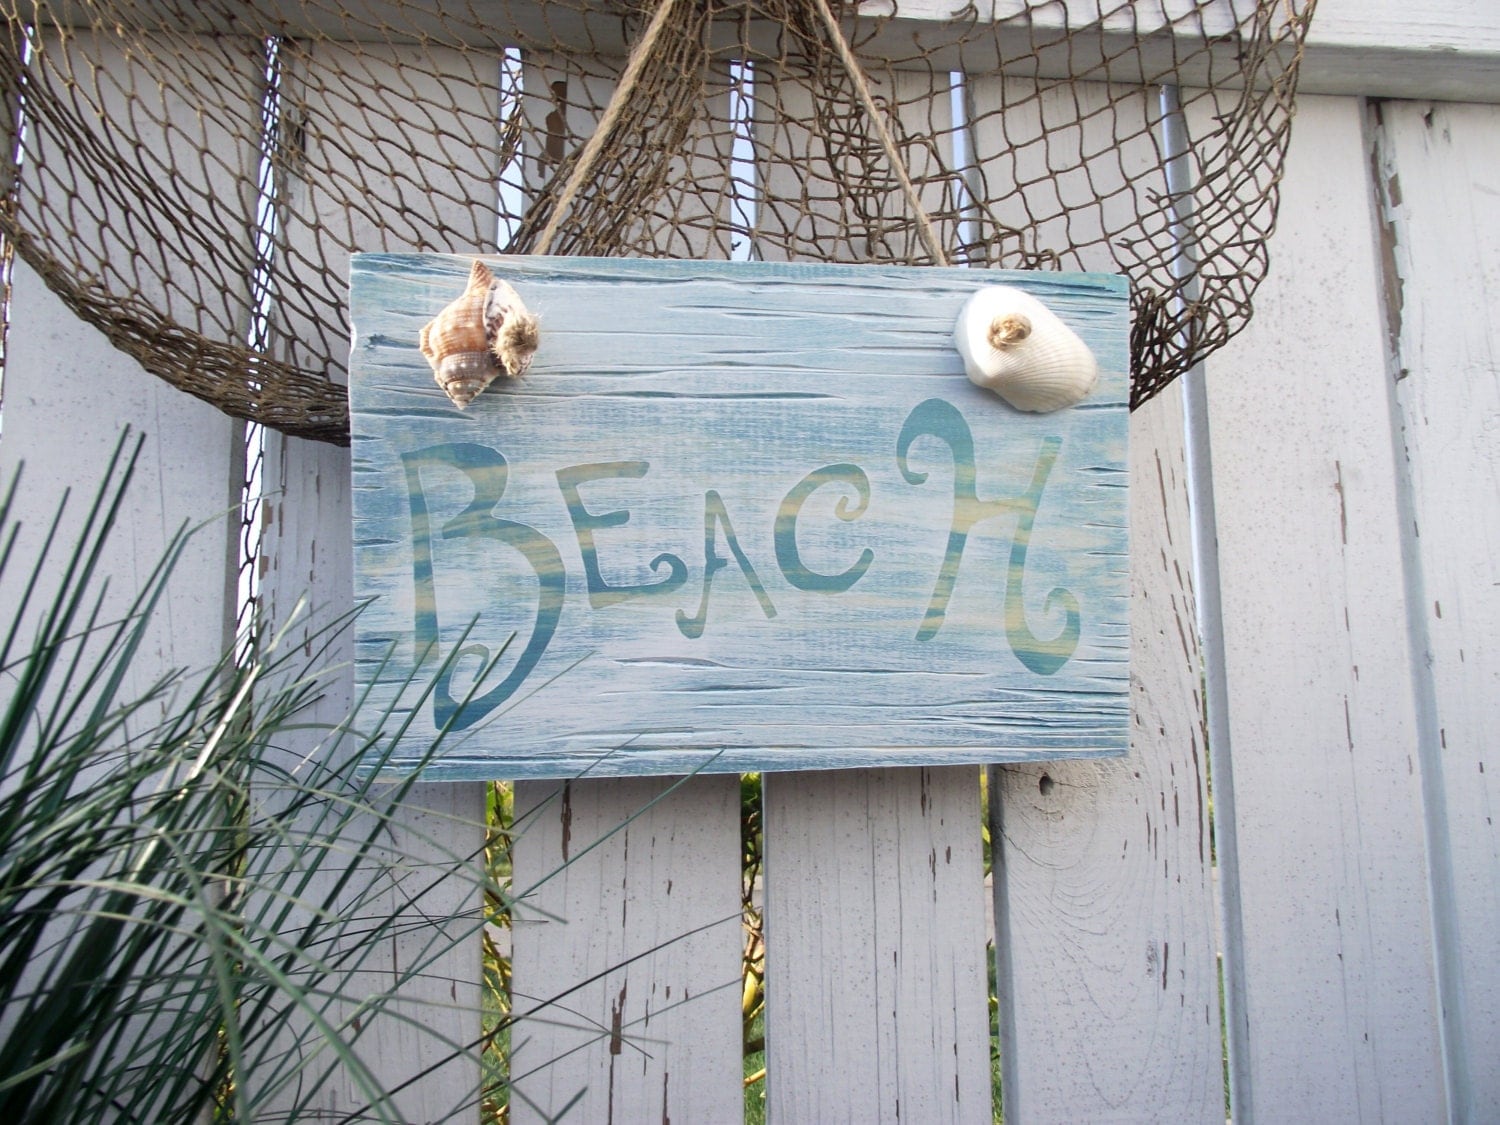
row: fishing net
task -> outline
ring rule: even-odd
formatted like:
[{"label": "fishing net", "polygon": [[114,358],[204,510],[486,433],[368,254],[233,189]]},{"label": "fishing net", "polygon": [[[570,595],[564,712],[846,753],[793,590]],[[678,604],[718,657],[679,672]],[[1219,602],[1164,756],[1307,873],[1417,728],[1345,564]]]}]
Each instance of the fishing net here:
[{"label": "fishing net", "polygon": [[1264,273],[1310,0],[991,0],[950,11],[957,1],[671,0],[584,4],[581,0],[0,0],[9,31],[0,62],[7,136],[0,229],[14,252],[74,310],[155,374],[237,416],[310,438],[346,443],[347,259],[352,250],[541,253],[1102,270],[1127,274],[1132,284],[1132,407],[1140,405],[1243,327]]}]

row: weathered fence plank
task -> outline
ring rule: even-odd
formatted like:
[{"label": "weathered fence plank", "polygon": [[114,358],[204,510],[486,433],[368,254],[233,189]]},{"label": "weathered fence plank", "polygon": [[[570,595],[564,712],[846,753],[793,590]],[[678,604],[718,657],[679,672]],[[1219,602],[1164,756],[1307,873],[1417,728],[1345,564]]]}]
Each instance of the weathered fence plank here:
[{"label": "weathered fence plank", "polygon": [[[1215,936],[1200,676],[1181,402],[1174,387],[1131,416],[1131,508],[1132,719],[1130,756],[1122,762],[1064,763],[994,770],[991,814],[995,856],[996,948],[1006,1119],[1022,1123],[1108,1118],[1208,1121],[1223,1115]],[[976,77],[968,80],[977,174],[990,186],[1013,182],[1019,189],[983,220],[1020,232],[1031,253],[1091,242],[1061,259],[1066,268],[1114,270],[1108,233],[1127,229],[1166,184],[1142,174],[1160,163],[1153,132],[1160,115],[1154,94],[1095,83],[1048,91],[1023,78]],[[1077,172],[1058,176],[1049,169],[1049,154],[1061,151],[1088,160]],[[1001,231],[990,226],[980,235],[995,242]],[[1098,198],[1094,208],[1075,210],[1084,198]]]},{"label": "weathered fence plank", "polygon": [[112,606],[123,613],[179,529],[213,521],[189,541],[145,647],[132,662],[122,698],[146,689],[171,668],[206,669],[215,663],[228,645],[235,603],[232,573],[226,574],[225,560],[237,542],[238,481],[233,458],[242,450],[237,424],[209,406],[182,394],[150,374],[73,314],[28,266],[16,264],[9,312],[14,325],[5,349],[5,433],[0,442],[0,478],[7,488],[19,468],[25,481],[16,515],[25,522],[7,581],[19,581],[65,491],[71,487],[70,518],[64,522],[58,549],[67,549],[69,529],[78,527],[125,425],[148,437],[102,573],[111,577]]},{"label": "weathered fence plank", "polygon": [[978,771],[970,766],[765,775],[768,1086],[766,1119],[777,1122],[844,1121],[990,1122],[992,1118],[989,1073]]},{"label": "weathered fence plank", "polygon": [[1144,209],[1157,210],[1164,185],[1153,127],[1160,117],[1154,92],[1089,81],[1062,88],[1027,79],[980,75],[967,78],[977,196],[995,201],[978,222],[989,255],[1013,260],[1018,250],[1033,255],[1056,254],[1062,268],[1119,272],[1108,236],[1132,228]]},{"label": "weathered fence plank", "polygon": [[[516,782],[515,807],[531,821],[515,842],[513,886],[532,891],[514,929],[512,992],[518,1015],[556,996],[559,1000],[514,1027],[512,1077],[517,1084],[510,1111],[515,1125],[551,1120],[565,1109],[576,1120],[675,1120],[713,1122],[738,1120],[742,1098],[739,981],[743,936],[738,920],[740,877],[739,788],[735,776],[686,778],[662,803],[641,811],[673,782],[668,777],[638,784],[579,778],[564,793],[552,782]],[[524,56],[521,105],[529,126],[548,138],[544,150],[524,152],[524,184],[534,191],[565,157],[585,143],[611,96],[624,63],[608,56],[594,58],[584,93],[570,88],[562,112],[551,85],[560,79],[553,60],[541,52]],[[676,235],[672,250],[687,257],[727,257],[728,241],[709,238],[703,229]],[[710,158],[727,179],[727,168],[720,152]]]},{"label": "weathered fence plank", "polygon": [[1417,677],[1419,732],[1433,873],[1454,1121],[1500,1120],[1500,974],[1500,830],[1493,820],[1497,794],[1492,757],[1500,724],[1500,597],[1500,504],[1500,330],[1495,321],[1494,288],[1500,275],[1500,216],[1492,200],[1500,185],[1500,111],[1489,107],[1383,103],[1374,122],[1386,212],[1387,288],[1395,347],[1395,392],[1407,480],[1408,609]]},{"label": "weathered fence plank", "polygon": [[1101,1120],[1213,1121],[1223,1119],[1206,749],[1203,733],[1180,399],[1168,390],[1131,418],[1132,700],[1131,754],[1124,760],[1001,768],[992,830],[996,859],[996,932],[1006,1120],[1015,1122]]},{"label": "weathered fence plank", "polygon": [[[10,516],[21,523],[0,584],[0,617],[9,629],[27,580],[37,581],[28,617],[19,623],[15,656],[25,652],[64,572],[76,537],[126,426],[146,439],[89,596],[101,596],[98,619],[104,634],[124,615],[164,558],[174,535],[194,527],[139,648],[130,657],[110,711],[135,702],[173,672],[186,671],[193,686],[216,665],[231,640],[236,602],[231,559],[237,548],[242,429],[237,423],[158,380],[73,313],[32,268],[16,262],[9,302],[4,378],[4,433],[0,440],[0,491],[22,476]],[[255,154],[234,147],[215,123],[202,124],[181,100],[168,96],[159,110],[167,118],[140,138],[143,159],[165,165],[183,159],[187,190],[224,189],[216,173]],[[31,63],[85,73],[112,112],[125,112],[144,71],[122,52],[107,50],[92,71],[58,38],[47,36]],[[82,243],[101,257],[126,250],[115,239],[130,226],[103,195],[84,186],[71,213]],[[115,1032],[149,1044],[166,1033],[177,990],[169,979],[139,984],[140,1008],[125,1010]],[[20,169],[23,191],[32,191],[50,173],[41,162],[59,143],[48,122],[27,116]],[[81,899],[99,904],[84,891],[55,910],[48,926],[63,952],[82,953],[75,924]],[[171,691],[124,722],[135,737],[173,713],[180,696]],[[252,87],[254,70],[223,67],[235,45],[211,44],[202,52],[202,64],[220,67],[226,83],[242,77]],[[29,972],[36,983],[62,967],[58,952],[44,937]],[[224,164],[213,170],[189,159],[192,139],[216,144]],[[44,538],[68,490],[68,508],[45,566],[37,567]],[[173,237],[150,249],[158,262],[179,260],[183,244]],[[169,938],[161,942],[164,961],[193,954],[194,938],[185,936],[175,950]],[[13,1026],[24,1005],[14,1004],[0,1034],[26,1037],[32,1029]],[[27,784],[25,762],[11,762],[1,785]],[[0,691],[9,705],[16,671],[7,667]],[[87,766],[74,791],[90,788],[99,774]],[[88,715],[88,699],[68,698],[76,716]],[[0,157],[13,172],[16,149],[8,144]],[[78,693],[86,678],[68,676],[69,693]],[[94,876],[124,878],[101,863]],[[174,295],[157,289],[147,299],[170,302]],[[221,299],[245,302],[246,292],[228,292]],[[97,1100],[80,1093],[80,1106],[98,1108]],[[139,1105],[142,1113],[166,1112],[163,1105]],[[103,641],[80,646],[97,658]],[[189,42],[179,47],[187,58],[198,56]],[[139,223],[160,219],[155,215],[130,217]],[[7,34],[0,49],[19,45]],[[7,113],[8,142],[16,122]],[[55,975],[43,987],[57,989]]]},{"label": "weathered fence plank", "polygon": [[[342,379],[350,350],[345,322],[348,255],[357,250],[464,252],[495,247],[500,166],[500,60],[429,44],[420,50],[384,44],[284,44],[280,50],[282,126],[273,171],[277,178],[279,233],[270,326],[273,345],[286,360],[317,368],[325,364]],[[364,105],[384,106],[392,101],[410,103],[399,130],[391,131],[386,108],[365,117]],[[348,200],[339,184],[361,183],[362,196]],[[338,274],[325,277],[319,266],[326,261]]]},{"label": "weathered fence plank", "polygon": [[[886,0],[866,5],[844,17],[845,30],[867,58],[921,59],[918,70],[932,66],[995,74],[1022,62],[1043,78],[1064,77],[1109,64],[1117,81],[1152,80],[1184,60],[1183,39],[1198,47],[1207,38],[1210,49],[1194,59],[1181,81],[1202,84],[1207,75],[1235,72],[1245,43],[1229,31],[1245,10],[1233,0],[1176,0],[1109,6],[1099,28],[1070,42],[1063,33],[1097,17],[1094,3],[1059,2],[1037,6],[1033,0],[987,0],[974,6],[979,20],[1029,19],[1015,34],[958,45],[968,26],[948,0]],[[1310,34],[1301,81],[1306,92],[1500,102],[1500,15],[1487,0],[1320,0]],[[289,37],[363,37],[388,43],[466,39],[484,48],[509,35],[589,54],[624,54],[635,25],[607,6],[564,7],[523,3],[490,5],[482,33],[461,19],[456,27],[439,6],[420,10],[405,0],[365,0],[333,6],[292,0],[258,0],[258,6],[276,15]],[[141,0],[133,14],[149,26],[162,10],[175,30],[189,14],[181,4]],[[760,50],[774,50],[783,25],[774,20],[757,20],[749,29]],[[201,7],[201,20],[191,30],[220,33],[234,30],[219,8]],[[722,49],[744,33],[737,21],[722,20],[713,44]]]},{"label": "weathered fence plank", "polygon": [[[344,993],[329,1013],[337,1027],[366,996],[390,992],[401,974],[426,961],[418,977],[399,986],[398,999],[378,1012],[366,1012],[353,1031],[355,1049],[388,1090],[407,1084],[393,1101],[407,1121],[431,1123],[478,1119],[479,1070],[473,1048],[480,1036],[479,953],[472,920],[479,907],[477,878],[439,878],[460,856],[478,854],[484,837],[484,786],[472,784],[415,784],[379,855],[400,857],[377,873],[373,864],[353,874],[353,894],[361,894],[377,877],[387,884],[359,907],[409,915],[410,924],[393,926],[388,943],[358,959],[362,975],[334,979]],[[309,606],[286,639],[291,646],[305,646],[309,654],[328,643],[321,631],[352,606],[352,527],[348,450],[268,433],[266,455],[266,532],[262,594],[267,621],[282,625],[303,597]],[[336,1120],[362,1112],[369,1099],[342,1070],[309,1095],[308,1089],[326,1061],[277,1096],[266,1098],[259,1120]],[[352,638],[346,630],[328,649],[322,698],[305,719],[330,728],[348,715],[353,699]],[[336,853],[301,894],[305,903],[321,902],[346,875]],[[294,1025],[279,1043],[267,1044],[264,1065],[268,1074],[282,1074],[287,1063],[275,1053],[290,1048],[290,1036],[304,1030]],[[311,744],[292,747],[293,751],[348,754],[315,728]],[[355,942],[362,928],[356,918],[340,936]],[[344,831],[352,841],[361,826],[357,821]],[[274,789],[264,799],[274,803],[280,796]],[[349,959],[348,948],[330,952]]]},{"label": "weathered fence plank", "polygon": [[[964,938],[983,914],[983,883],[972,857],[980,844],[977,770],[960,767],[938,769],[844,770],[764,777],[767,1120],[789,1125],[812,1120],[892,1120],[898,1109],[917,1120],[989,1121],[987,1037],[984,1033],[984,940]],[[769,260],[786,253],[774,243],[790,234],[819,247],[819,255],[857,260],[919,246],[904,199],[893,186],[886,210],[857,210],[853,227],[839,199],[809,198],[806,217],[760,215],[756,224],[770,235],[757,254]],[[809,151],[811,134],[796,123],[815,112],[806,85],[756,71],[758,176],[770,192],[798,194],[787,180],[805,160],[837,161],[841,154]],[[898,82],[897,100],[910,99],[934,80],[930,74]],[[951,110],[944,90],[933,111],[939,128],[949,123]],[[883,153],[842,153],[842,159],[884,161]],[[837,893],[820,881],[842,871]],[[937,141],[951,159],[951,134]],[[902,113],[913,121],[923,110],[909,105]],[[950,247],[956,232],[944,231]]]},{"label": "weathered fence plank", "polygon": [[[474,134],[481,119],[497,130],[499,68],[452,52],[433,74],[414,74],[394,49],[379,45],[347,50],[326,44],[282,57],[288,102],[298,120],[283,122],[282,136],[300,136],[303,147],[283,155],[279,169],[280,243],[274,264],[271,332],[276,348],[307,363],[328,360],[336,373],[345,370],[348,352],[347,335],[314,326],[326,309],[313,294],[328,294],[328,284],[312,264],[375,243],[375,220],[399,213],[404,223],[379,240],[385,249],[467,249],[471,239],[493,238],[496,169],[456,140]],[[408,853],[411,877],[393,868],[387,898],[391,912],[410,912],[414,929],[362,961],[373,991],[385,990],[415,955],[428,961],[420,976],[401,987],[401,1004],[368,1021],[358,1048],[388,1088],[402,1086],[395,1105],[414,1123],[478,1118],[479,1069],[474,1050],[454,1054],[454,1045],[476,1045],[480,1036],[479,952],[474,941],[452,942],[446,954],[434,957],[434,942],[443,940],[422,920],[453,917],[462,926],[480,908],[476,881],[456,878],[434,887],[423,872],[439,870],[455,856],[480,855],[484,837],[485,802],[483,785],[414,785],[391,845]],[[280,624],[304,594],[313,610],[302,630],[326,624],[352,606],[352,524],[349,450],[268,433],[266,454],[267,530],[264,594],[269,621]],[[370,214],[356,207],[348,223],[331,223],[323,169],[353,174],[365,144],[411,155],[391,181],[367,181]],[[364,99],[389,97],[391,86],[425,100],[422,135],[372,137],[357,109]],[[267,1120],[280,1111],[340,1118],[367,1101],[345,1073],[337,1073],[308,1101],[295,1089],[265,1108]],[[353,704],[352,645],[346,632],[328,656],[332,675],[313,720],[336,723]],[[328,892],[340,873],[330,870],[307,896]]]},{"label": "weathered fence plank", "polygon": [[[759,65],[755,71],[754,134],[756,139],[754,177],[761,188],[755,220],[758,260],[775,261],[806,257],[824,261],[885,263],[921,260],[927,253],[916,218],[850,80],[839,73],[817,73],[789,58],[783,66]],[[942,168],[954,168],[952,105],[947,72],[876,72],[867,76],[871,94],[887,112],[886,124],[925,210],[953,215],[957,177],[943,178]],[[937,240],[952,254],[959,238],[952,218],[936,225]]]},{"label": "weathered fence plank", "polygon": [[[29,267],[18,261],[8,316],[13,327],[5,353],[4,436],[0,449],[7,478],[24,461],[27,486],[20,496],[28,528],[24,543],[43,530],[65,487],[74,489],[72,527],[100,482],[105,466],[125,424],[149,437],[113,543],[115,603],[123,609],[181,527],[224,517],[195,536],[181,562],[148,647],[132,665],[128,690],[144,689],[168,669],[212,667],[230,640],[235,611],[233,572],[224,565],[237,551],[242,427],[208,406],[167,387],[77,318]],[[99,61],[88,65],[63,36],[44,35],[30,64],[74,76],[108,109],[139,122],[141,161],[158,168],[175,167],[187,191],[232,194],[231,183],[256,159],[253,148],[235,145],[232,134],[171,93],[160,92],[137,61],[109,43],[91,44]],[[136,245],[163,215],[121,215],[112,199],[87,184],[78,186],[69,215],[81,243],[102,260],[141,253],[168,272],[194,250],[178,230],[142,249]],[[40,191],[54,174],[47,157],[62,143],[46,121],[27,116],[19,173],[25,191]],[[243,83],[248,100],[257,88],[256,45],[204,44],[202,64]],[[142,295],[181,315],[191,296],[160,288]],[[243,292],[217,295],[227,305],[248,308],[248,285]],[[251,252],[247,231],[245,243],[222,251],[243,256],[247,277]],[[216,152],[218,163],[197,159],[200,144]],[[191,41],[178,48],[190,55]]]},{"label": "weathered fence plank", "polygon": [[741,943],[738,831],[739,783],[736,775],[686,779],[674,789],[672,778],[520,783],[515,807],[517,872],[515,878],[513,1010],[524,1018],[511,1031],[511,1120],[551,1120],[560,1113],[580,1120],[728,1122],[739,1118]]},{"label": "weathered fence plank", "polygon": [[1302,101],[1282,192],[1281,224],[1271,247],[1272,274],[1256,296],[1256,319],[1243,335],[1209,361],[1209,393],[1228,696],[1229,746],[1215,748],[1215,764],[1233,785],[1236,850],[1244,947],[1226,946],[1236,1121],[1440,1120],[1445,1115],[1412,673],[1407,647],[1402,551],[1382,311],[1360,101],[1308,98]]}]

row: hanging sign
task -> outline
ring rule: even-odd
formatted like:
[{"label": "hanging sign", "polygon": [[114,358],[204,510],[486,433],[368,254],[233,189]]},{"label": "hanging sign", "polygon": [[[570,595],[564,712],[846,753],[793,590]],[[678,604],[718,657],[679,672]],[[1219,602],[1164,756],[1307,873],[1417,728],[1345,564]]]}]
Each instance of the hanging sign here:
[{"label": "hanging sign", "polygon": [[[468,257],[361,254],[353,259],[351,367],[355,573],[357,690],[365,726],[404,727],[384,770],[408,770],[446,730],[427,778],[530,778],[999,762],[1124,754],[1128,723],[1127,383],[1128,297],[1124,279],[1111,275],[855,266],[488,257],[479,271]],[[1052,347],[1043,319],[1052,315],[1098,364],[1081,402],[1042,414],[1018,409],[964,375],[991,348]],[[983,304],[1000,284],[1046,310],[1004,323]]]}]

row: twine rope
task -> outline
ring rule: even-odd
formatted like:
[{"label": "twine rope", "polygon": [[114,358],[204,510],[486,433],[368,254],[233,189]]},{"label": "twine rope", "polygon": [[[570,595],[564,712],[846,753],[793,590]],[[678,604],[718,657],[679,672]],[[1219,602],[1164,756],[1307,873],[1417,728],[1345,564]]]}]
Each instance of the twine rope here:
[{"label": "twine rope", "polygon": [[625,70],[592,135],[583,149],[571,175],[556,200],[548,220],[533,249],[536,254],[547,254],[573,200],[589,180],[616,126],[633,96],[645,67],[653,54],[672,13],[683,0],[662,0],[640,40],[632,47]]},{"label": "twine rope", "polygon": [[905,160],[901,157],[870,87],[864,69],[855,56],[827,0],[813,0],[843,66],[854,84],[857,94],[916,220],[921,237],[935,265],[946,266],[949,261],[926,210],[912,181]]}]

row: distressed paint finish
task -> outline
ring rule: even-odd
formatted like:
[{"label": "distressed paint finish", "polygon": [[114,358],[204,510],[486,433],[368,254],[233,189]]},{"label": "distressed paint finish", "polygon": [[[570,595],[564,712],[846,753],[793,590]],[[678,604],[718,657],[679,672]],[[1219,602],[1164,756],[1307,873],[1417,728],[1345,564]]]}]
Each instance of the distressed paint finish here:
[{"label": "distressed paint finish", "polygon": [[[241,426],[206,404],[172,389],[76,316],[28,265],[16,259],[5,315],[3,435],[0,439],[0,494],[17,484],[4,551],[8,558],[0,588],[0,616],[24,653],[65,571],[65,562],[125,428],[145,439],[88,597],[77,623],[96,622],[98,640],[80,645],[78,672],[92,667],[117,622],[141,608],[131,604],[182,529],[198,527],[180,555],[139,647],[124,664],[111,712],[158,690],[161,696],[121,720],[133,743],[179,710],[179,694],[196,687],[227,650],[235,608],[234,585],[224,563],[236,546],[238,487]],[[213,122],[204,127],[180,101],[168,99],[169,120],[157,129],[142,127],[145,160],[179,161],[199,137],[215,142],[226,165],[238,158],[253,167],[254,150],[236,152]],[[171,976],[163,975],[136,991],[136,1006],[113,1034],[148,1043],[167,1034],[182,1000]],[[83,185],[73,214],[81,240],[101,256],[124,252],[118,238],[143,216],[126,217]],[[218,68],[227,85],[236,72],[252,91],[254,70],[225,71],[230,58],[251,59],[230,43],[200,43],[184,36],[175,46],[189,64]],[[134,89],[144,71],[124,53],[109,53],[86,77],[117,108],[113,92]],[[26,154],[19,170],[24,182],[47,174],[38,161],[58,140],[47,123],[31,116],[25,124]],[[49,680],[53,695],[66,683],[76,725],[103,693],[92,675],[64,675],[60,667]],[[159,934],[158,964],[201,962],[202,946],[193,934],[174,941]],[[3,785],[26,784],[36,716],[20,739],[20,758],[8,761]],[[32,62],[68,69],[74,56],[65,40],[47,35]],[[47,927],[59,939],[78,928],[80,901],[63,897]],[[53,958],[47,955],[23,970],[11,996],[24,998]],[[67,503],[46,567],[32,570],[61,503]],[[0,710],[12,707],[16,672],[13,665],[0,672]],[[119,1116],[166,1117],[173,1107],[140,1101]],[[0,1037],[28,1034],[15,1026],[25,1004],[7,1004]],[[219,186],[218,171],[186,161],[197,187]],[[158,262],[174,260],[182,248],[168,239],[148,250]],[[23,582],[36,581],[27,616],[17,620]],[[91,876],[119,879],[118,870],[100,861]],[[80,1094],[81,1114],[109,1112]],[[0,160],[15,172],[14,148],[6,147]],[[225,292],[224,301],[248,300],[248,293]],[[0,50],[20,45],[7,33]],[[89,786],[89,766],[75,786]],[[19,859],[12,836],[11,871]],[[160,290],[146,299],[169,300]]]},{"label": "distressed paint finish", "polygon": [[[528,825],[515,842],[513,886],[519,891],[535,888],[517,914],[513,952],[513,988],[519,1013],[553,996],[561,999],[522,1024],[511,1038],[521,1057],[510,1069],[518,1092],[509,1105],[514,1125],[551,1121],[581,1092],[567,1115],[578,1120],[733,1121],[742,1102],[739,990],[723,982],[738,979],[743,935],[738,921],[741,853],[738,780],[730,775],[636,780],[581,778],[567,783],[565,801],[552,781],[516,781],[515,805]],[[565,121],[549,95],[559,75],[544,52],[526,52],[522,76],[521,110],[550,134],[546,151],[525,153],[524,180],[532,188],[544,180],[553,162],[592,133],[624,59],[595,57],[586,87],[593,105],[587,110],[572,103]],[[674,230],[670,250],[690,259],[722,257],[729,249],[701,224]],[[727,91],[709,98],[707,112],[726,118]],[[579,1029],[578,1012],[611,1031],[602,1036]],[[696,129],[684,145],[692,162],[700,156]],[[642,806],[672,785],[671,795],[647,812]]]},{"label": "distressed paint finish", "polygon": [[1396,396],[1411,518],[1407,526],[1409,609],[1412,625],[1434,886],[1439,899],[1438,934],[1455,1121],[1500,1121],[1500,974],[1500,830],[1497,826],[1500,712],[1500,340],[1493,299],[1500,286],[1500,215],[1493,202],[1500,188],[1500,111],[1493,107],[1381,104],[1375,122],[1391,262],[1389,323],[1395,342]]},{"label": "distressed paint finish", "polygon": [[765,777],[767,994],[767,1121],[774,1125],[834,1121],[988,1122],[992,1121],[984,960],[984,903],[977,769],[958,766],[923,769],[877,769]]},{"label": "distressed paint finish", "polygon": [[1006,1121],[1021,1123],[1093,1121],[1223,1122],[1224,1111],[1206,761],[1185,473],[1181,398],[1173,388],[1131,415],[1132,726],[1130,756],[1118,761],[998,767],[991,812],[996,849],[995,916]]},{"label": "distressed paint finish", "polygon": [[[387,182],[366,178],[371,198],[396,207],[421,184],[438,190],[439,206],[403,206],[407,229],[391,235],[388,244],[412,250],[469,241],[485,223],[489,179],[449,152],[454,167],[439,175],[433,162],[443,132],[470,131],[474,119],[494,120],[496,88],[478,81],[475,61],[455,51],[427,53],[441,60],[437,73],[414,76],[399,50],[377,44],[354,47],[319,42],[287,61],[286,83],[308,99],[304,159],[286,168],[272,283],[278,293],[327,284],[312,265],[339,247],[369,243],[373,225],[360,214],[334,225],[320,175],[331,165],[350,175],[362,144],[406,145],[413,155],[406,176]],[[393,854],[406,860],[354,874],[355,883],[385,883],[361,908],[384,902],[391,915],[409,914],[412,924],[398,927],[396,937],[360,954],[369,975],[350,981],[349,994],[387,992],[396,973],[422,966],[378,1015],[362,1014],[356,1050],[376,1067],[404,1121],[423,1122],[477,1120],[480,1073],[474,1049],[480,1033],[480,965],[476,941],[450,941],[448,927],[470,927],[480,906],[476,877],[441,878],[457,857],[482,854],[486,797],[482,785],[418,784],[410,789],[406,805],[384,830]],[[303,596],[311,608],[291,637],[301,641],[352,606],[353,540],[349,450],[268,432],[265,461],[267,518],[263,588],[267,620],[281,626]],[[269,1097],[264,1116],[335,1120],[362,1113],[368,1100],[347,1068],[333,1066]],[[364,138],[349,135],[344,105],[415,85],[432,106],[423,116],[435,136]],[[288,299],[272,304],[272,345],[284,357],[329,362],[333,374],[342,375],[348,344],[313,330],[314,310]],[[348,715],[353,702],[352,645],[346,629],[328,654],[326,688],[309,718],[333,724]],[[318,872],[304,895],[313,902],[337,891],[339,871]],[[289,749],[306,754],[317,742],[315,730]],[[284,797],[273,787],[256,795],[271,807]],[[357,923],[340,937],[357,948]],[[284,1036],[267,1045],[268,1058],[286,1045]],[[353,1014],[356,1001],[334,1006],[338,1014]]]},{"label": "distressed paint finish", "polygon": [[725,1121],[738,1118],[741,1101],[741,918],[738,838],[740,781],[731,775],[685,779],[649,778],[526,783],[517,789],[514,892],[512,1010],[520,1017],[511,1032],[511,1114],[519,1122],[550,1121],[560,1114],[586,1121]]},{"label": "distressed paint finish", "polygon": [[[451,653],[474,616],[480,620],[414,734],[451,720],[462,735],[430,775],[519,777],[1001,760],[1116,753],[1123,748],[1128,657],[1124,489],[1125,292],[1118,278],[1088,275],[600,260],[502,259],[492,263],[542,318],[543,344],[523,381],[495,385],[462,414],[446,402],[413,344],[420,326],[462,290],[469,259],[360,255],[353,273],[357,597],[375,599],[362,620],[356,673],[382,708],[420,645]],[[1099,356],[1102,386],[1081,407],[1044,416],[1019,414],[965,380],[950,334],[963,300],[987,280],[1025,286],[1068,319]],[[517,638],[470,703],[463,692],[513,632]]]},{"label": "distressed paint finish", "polygon": [[1301,102],[1282,192],[1281,224],[1270,248],[1272,267],[1248,331],[1208,362],[1208,383],[1227,682],[1229,745],[1215,748],[1215,779],[1232,783],[1238,884],[1243,937],[1225,947],[1236,1121],[1435,1121],[1445,1116],[1418,731],[1409,656],[1402,537],[1369,165],[1359,101],[1308,97]]},{"label": "distressed paint finish", "polygon": [[[1204,740],[1181,400],[1171,387],[1130,418],[1131,724],[1129,757],[1118,762],[999,767],[992,771],[991,831],[995,846],[996,957],[1006,1121],[1024,1123],[1094,1120],[1223,1121],[1223,1098]],[[978,110],[1006,103],[1013,111],[979,118],[973,128],[977,170],[987,184],[1033,184],[996,209],[996,221],[1034,227],[1039,246],[1125,226],[1149,200],[1150,180],[1130,184],[1160,161],[1152,128],[1160,115],[1155,92],[1089,83],[1050,90],[1028,78],[974,77],[967,83]],[[1074,174],[1048,177],[1045,154],[1062,143],[1096,156]],[[1102,241],[1064,263],[1071,268],[1107,268],[1112,250]],[[1060,218],[1058,200],[1082,190],[1098,195],[1098,207]],[[1076,117],[1076,129],[1048,128],[1049,120]],[[1130,136],[1123,144],[1111,141],[1111,129]]]},{"label": "distressed paint finish", "polygon": [[[396,927],[392,938],[358,958],[365,970],[344,982],[347,997],[329,1002],[334,1022],[358,1014],[362,1025],[352,1036],[358,1055],[376,1070],[387,1089],[403,1087],[392,1101],[406,1121],[435,1122],[477,1118],[479,1067],[471,1045],[479,1039],[479,959],[474,940],[452,940],[447,933],[470,929],[479,906],[476,876],[441,879],[459,856],[478,854],[484,837],[484,791],[481,785],[419,784],[412,786],[405,806],[380,831],[390,850],[375,849],[370,864],[352,873],[356,889],[383,884],[359,903],[362,911],[412,912],[418,924]],[[323,734],[347,716],[354,697],[348,629],[328,643],[327,625],[350,604],[351,547],[348,449],[269,433],[266,452],[267,520],[262,589],[266,619],[279,629],[292,622],[286,641],[310,654],[326,647],[324,691],[305,717],[311,729],[288,739],[289,769],[300,754],[341,752]],[[264,1089],[254,1056],[243,1081],[262,1102],[267,1119],[290,1113],[299,1119],[334,1120],[366,1111],[368,1098],[353,1075],[333,1064],[282,1091]],[[300,898],[313,903],[337,892],[344,873],[336,863],[312,875]],[[277,1074],[291,1035],[310,1032],[296,1023],[262,1047],[266,1072]],[[373,1014],[360,998],[390,992],[395,974],[419,965],[423,969]],[[342,958],[354,959],[364,931],[357,919],[331,943]],[[255,791],[256,802],[267,816],[288,797],[270,784]],[[355,820],[345,830],[351,839],[374,826]],[[315,831],[318,812],[302,814]],[[308,602],[299,618],[292,614],[303,598]]]}]

